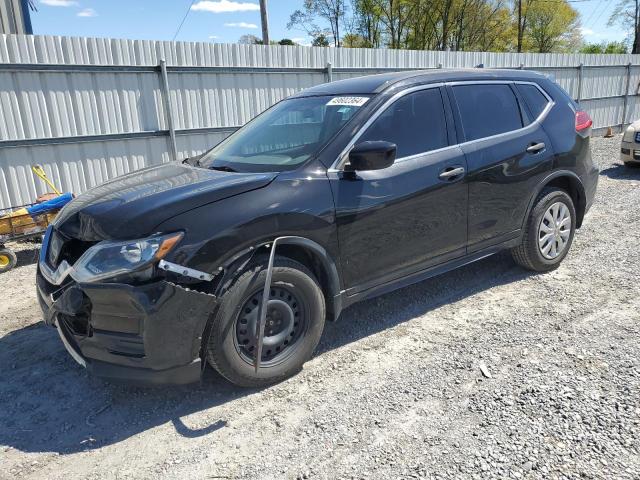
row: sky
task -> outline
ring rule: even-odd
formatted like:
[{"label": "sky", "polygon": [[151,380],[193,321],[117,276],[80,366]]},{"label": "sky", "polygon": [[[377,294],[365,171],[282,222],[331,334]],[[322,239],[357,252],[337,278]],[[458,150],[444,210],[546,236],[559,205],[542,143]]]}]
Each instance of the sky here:
[{"label": "sky", "polygon": [[[101,37],[155,40],[172,40],[183,18],[188,14],[176,40],[227,43],[236,43],[242,34],[251,34],[261,37],[259,2],[255,0],[193,0],[167,0],[35,0],[38,11],[30,13],[35,34]],[[289,38],[301,44],[309,44],[311,40],[300,30],[287,30],[286,26],[291,12],[302,7],[303,0],[268,0],[269,29],[271,39]]]},{"label": "sky", "polygon": [[[257,0],[35,0],[38,10],[32,13],[32,22],[35,34],[39,34],[161,40],[172,40],[184,18],[185,20],[175,40],[235,43],[244,34],[253,34],[261,38],[259,5]],[[582,31],[585,42],[592,43],[625,39],[625,32],[617,26],[609,27],[607,22],[616,4],[617,0],[569,0],[581,15]],[[300,30],[287,30],[286,26],[291,13],[302,6],[303,0],[268,0],[268,10],[271,40],[289,38],[301,44],[310,44],[310,39]]]}]

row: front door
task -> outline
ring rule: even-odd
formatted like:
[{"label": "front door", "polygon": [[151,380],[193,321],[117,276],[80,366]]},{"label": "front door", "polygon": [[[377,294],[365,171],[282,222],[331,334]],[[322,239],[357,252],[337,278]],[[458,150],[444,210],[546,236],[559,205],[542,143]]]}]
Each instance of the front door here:
[{"label": "front door", "polygon": [[329,174],[335,203],[343,274],[348,293],[353,294],[465,254],[467,223],[467,186],[464,181],[466,168],[465,158],[460,148],[451,145],[453,139],[447,127],[447,118],[452,124],[452,116],[446,113],[441,87],[426,87],[402,96],[383,109],[356,142],[380,140],[394,143],[397,147],[396,162],[390,167],[382,170],[351,173],[335,172]]}]

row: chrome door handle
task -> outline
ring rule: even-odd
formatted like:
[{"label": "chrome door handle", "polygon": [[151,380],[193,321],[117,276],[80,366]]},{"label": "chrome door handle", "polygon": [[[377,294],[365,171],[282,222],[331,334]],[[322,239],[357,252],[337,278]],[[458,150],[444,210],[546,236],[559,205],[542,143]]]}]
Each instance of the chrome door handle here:
[{"label": "chrome door handle", "polygon": [[444,171],[439,174],[439,178],[443,180],[449,180],[462,175],[465,173],[465,169],[462,167],[455,167],[457,168],[448,169]]},{"label": "chrome door handle", "polygon": [[526,151],[529,153],[537,153],[541,151],[546,147],[545,143],[541,142],[539,143],[533,144],[528,147],[527,147]]}]

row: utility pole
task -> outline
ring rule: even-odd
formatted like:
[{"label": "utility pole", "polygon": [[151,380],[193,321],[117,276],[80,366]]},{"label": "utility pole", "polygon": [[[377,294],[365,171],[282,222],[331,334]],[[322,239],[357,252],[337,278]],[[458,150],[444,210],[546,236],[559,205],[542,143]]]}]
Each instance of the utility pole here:
[{"label": "utility pole", "polygon": [[518,0],[518,20],[517,43],[517,52],[520,53],[522,49],[523,28],[522,21],[522,0]]},{"label": "utility pole", "polygon": [[635,0],[634,25],[634,38],[632,48],[632,54],[636,54],[640,52],[640,33],[639,10],[639,0]]},{"label": "utility pole", "polygon": [[262,31],[262,40],[264,45],[269,45],[268,21],[267,6],[267,0],[260,0],[261,21]]}]

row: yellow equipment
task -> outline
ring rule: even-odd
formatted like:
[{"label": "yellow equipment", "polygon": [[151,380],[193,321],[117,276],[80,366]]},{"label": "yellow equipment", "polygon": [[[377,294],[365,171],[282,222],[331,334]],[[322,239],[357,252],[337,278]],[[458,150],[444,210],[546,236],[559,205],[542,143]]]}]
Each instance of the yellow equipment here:
[{"label": "yellow equipment", "polygon": [[43,168],[39,165],[35,165],[31,167],[33,172],[40,178],[50,186],[57,195],[61,195],[62,194],[48,178],[45,173]]},{"label": "yellow equipment", "polygon": [[[28,212],[27,208],[36,205],[31,203],[30,205],[18,206],[0,211],[0,273],[3,273],[14,268],[17,264],[17,256],[11,249],[5,247],[5,242],[16,241],[22,241],[42,235],[48,226],[55,218],[57,211],[52,211],[38,215],[31,216]],[[34,174],[44,181],[58,196],[62,194],[48,178],[45,173],[43,168],[37,164],[31,167]]]}]

